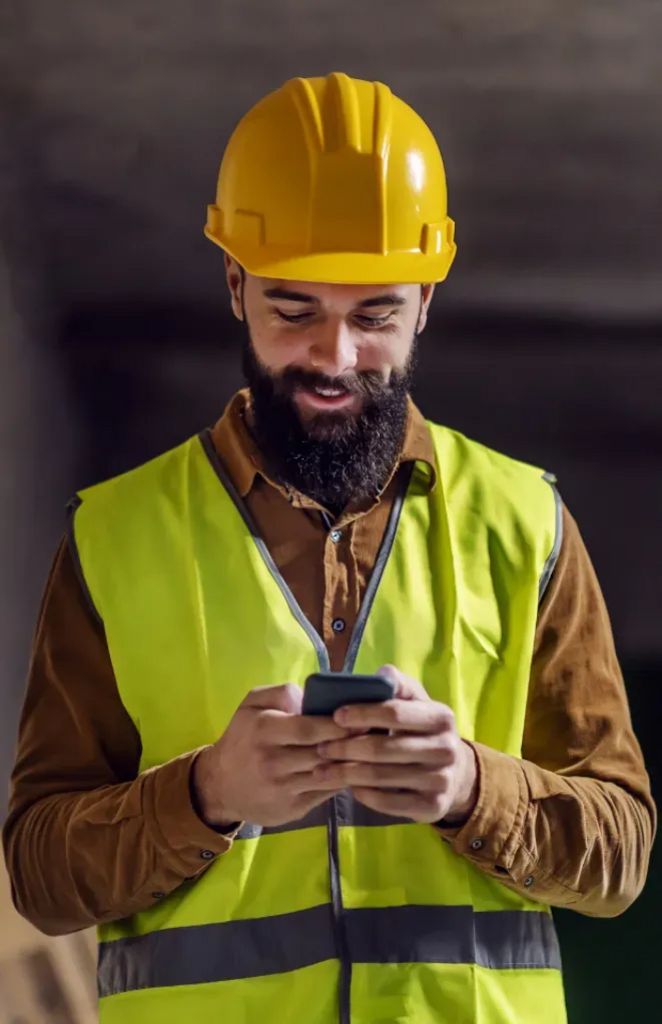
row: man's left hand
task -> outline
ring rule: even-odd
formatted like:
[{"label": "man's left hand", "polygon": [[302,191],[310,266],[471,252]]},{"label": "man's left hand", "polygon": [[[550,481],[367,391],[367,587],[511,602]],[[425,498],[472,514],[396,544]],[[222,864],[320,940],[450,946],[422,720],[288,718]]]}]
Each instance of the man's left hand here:
[{"label": "man's left hand", "polygon": [[[360,734],[349,738],[321,744],[318,751],[330,762],[315,770],[320,778],[350,788],[358,802],[379,812],[429,823],[460,824],[468,819],[474,808],[477,796],[477,766],[473,748],[459,737],[453,711],[446,705],[431,700],[420,682],[405,675],[393,666],[385,666],[378,671],[396,684],[396,699],[378,704],[357,704],[340,708],[334,716],[337,723]],[[388,735],[365,733],[373,729],[388,730]]]}]

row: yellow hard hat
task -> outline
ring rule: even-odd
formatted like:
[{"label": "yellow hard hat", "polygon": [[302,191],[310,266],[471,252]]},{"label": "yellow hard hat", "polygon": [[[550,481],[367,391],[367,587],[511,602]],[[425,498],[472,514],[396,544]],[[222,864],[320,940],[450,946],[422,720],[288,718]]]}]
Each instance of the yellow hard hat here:
[{"label": "yellow hard hat", "polygon": [[338,283],[426,283],[444,280],[455,255],[454,223],[447,215],[447,193],[444,166],[436,141],[424,121],[384,85],[353,79],[336,72],[325,78],[294,78],[260,101],[239,123],[229,142],[220,168],[216,204],[209,206],[205,233],[253,275],[281,279]]}]

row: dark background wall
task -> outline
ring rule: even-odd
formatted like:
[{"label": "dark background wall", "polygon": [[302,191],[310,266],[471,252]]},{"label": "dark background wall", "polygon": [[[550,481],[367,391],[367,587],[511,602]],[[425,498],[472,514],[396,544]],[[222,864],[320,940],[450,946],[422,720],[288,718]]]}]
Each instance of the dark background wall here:
[{"label": "dark background wall", "polygon": [[[140,462],[214,420],[240,380],[235,329],[227,313],[220,254],[201,235],[206,203],[213,200],[218,163],[233,125],[254,101],[288,77],[337,71],[384,80],[428,120],[444,152],[460,252],[450,278],[439,291],[424,345],[417,398],[426,413],[502,450],[556,471],[567,503],[578,518],[607,595],[639,733],[656,779],[661,765],[652,734],[660,711],[662,575],[662,344],[662,6],[647,0],[486,0],[437,2],[260,0],[117,0],[112,4],[23,2],[0,7],[0,594],[0,776],[9,770],[30,639],[43,580],[62,525],[62,505],[74,489]],[[595,922],[559,914],[566,956],[572,1022],[615,1021],[649,998],[660,946],[653,914],[661,896],[659,856],[644,898],[618,922]]]}]

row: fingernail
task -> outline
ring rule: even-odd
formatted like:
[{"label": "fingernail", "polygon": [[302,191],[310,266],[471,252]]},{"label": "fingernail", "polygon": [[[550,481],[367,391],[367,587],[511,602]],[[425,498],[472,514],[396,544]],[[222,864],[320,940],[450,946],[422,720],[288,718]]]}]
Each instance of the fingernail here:
[{"label": "fingernail", "polygon": [[318,754],[322,757],[328,757],[329,751],[329,743],[322,743],[318,745]]},{"label": "fingernail", "polygon": [[337,710],[334,715],[336,722],[342,724],[348,721],[349,715],[349,708],[344,707]]}]

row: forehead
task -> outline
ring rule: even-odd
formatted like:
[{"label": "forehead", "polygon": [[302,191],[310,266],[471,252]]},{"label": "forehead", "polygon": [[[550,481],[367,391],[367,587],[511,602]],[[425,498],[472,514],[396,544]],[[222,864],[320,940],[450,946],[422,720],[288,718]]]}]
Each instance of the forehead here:
[{"label": "forehead", "polygon": [[262,293],[274,291],[293,294],[300,297],[299,301],[312,301],[318,305],[330,308],[352,308],[357,305],[380,297],[391,296],[407,302],[418,296],[421,287],[410,284],[375,284],[339,284],[264,278],[256,278],[257,283]]}]

